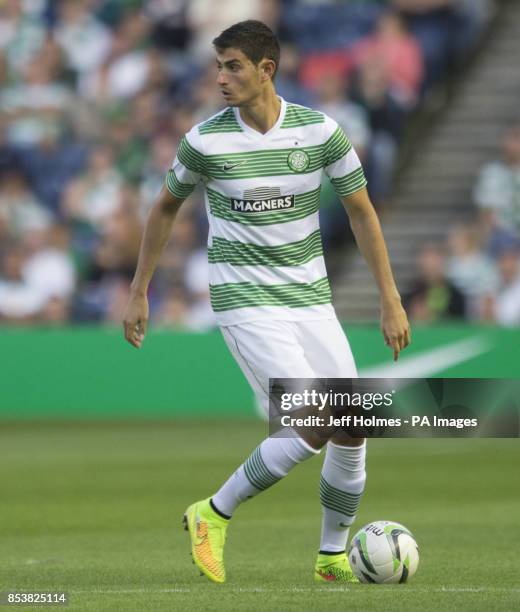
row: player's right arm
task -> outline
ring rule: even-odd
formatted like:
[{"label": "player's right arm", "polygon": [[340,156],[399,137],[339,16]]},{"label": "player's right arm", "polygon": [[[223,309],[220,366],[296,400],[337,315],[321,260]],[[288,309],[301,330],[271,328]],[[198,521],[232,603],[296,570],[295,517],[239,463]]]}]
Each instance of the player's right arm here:
[{"label": "player's right arm", "polygon": [[123,320],[125,339],[136,348],[140,348],[146,332],[149,313],[147,294],[149,284],[165,246],[171,234],[172,226],[176,215],[185,198],[175,197],[165,185],[159,195],[147,219],[141,243],[137,266],[134,278],[131,284],[129,300],[124,313]]}]

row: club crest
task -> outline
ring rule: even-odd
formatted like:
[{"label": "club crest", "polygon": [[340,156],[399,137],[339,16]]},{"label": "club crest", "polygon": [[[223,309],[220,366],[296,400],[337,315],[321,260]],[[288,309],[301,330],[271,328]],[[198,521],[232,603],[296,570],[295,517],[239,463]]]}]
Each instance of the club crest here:
[{"label": "club crest", "polygon": [[289,155],[287,161],[288,164],[291,169],[296,172],[304,172],[308,167],[310,163],[310,159],[308,154],[304,150],[300,149],[294,149]]}]

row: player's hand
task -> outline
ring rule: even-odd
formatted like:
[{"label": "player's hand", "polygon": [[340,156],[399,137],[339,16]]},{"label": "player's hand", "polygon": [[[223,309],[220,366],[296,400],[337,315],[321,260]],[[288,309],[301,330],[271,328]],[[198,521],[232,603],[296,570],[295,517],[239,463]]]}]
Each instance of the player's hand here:
[{"label": "player's hand", "polygon": [[385,344],[393,349],[393,355],[394,361],[397,361],[400,351],[410,344],[411,340],[411,332],[410,327],[406,313],[399,299],[390,303],[382,303],[381,325],[381,329],[385,340]]},{"label": "player's hand", "polygon": [[135,294],[131,293],[130,297],[123,316],[123,322],[125,339],[136,348],[140,348],[146,334],[149,313],[148,300],[146,294]]}]

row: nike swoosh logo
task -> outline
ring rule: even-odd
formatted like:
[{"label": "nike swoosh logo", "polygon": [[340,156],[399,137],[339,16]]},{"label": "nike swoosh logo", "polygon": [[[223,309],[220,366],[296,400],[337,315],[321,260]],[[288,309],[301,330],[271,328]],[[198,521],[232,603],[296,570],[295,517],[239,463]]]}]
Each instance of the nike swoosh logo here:
[{"label": "nike swoosh logo", "polygon": [[336,577],[330,574],[326,574],[320,570],[318,570],[317,573],[323,578],[328,581],[335,581]]},{"label": "nike swoosh logo", "polygon": [[479,355],[491,349],[490,341],[483,337],[473,337],[430,350],[412,354],[406,357],[402,357],[396,364],[385,363],[362,369],[359,373],[359,378],[386,378],[390,379],[409,378],[427,378]]},{"label": "nike swoosh logo", "polygon": [[244,161],[234,163],[226,162],[224,163],[222,167],[225,172],[226,172],[233,169],[238,167],[246,163],[245,159]]}]

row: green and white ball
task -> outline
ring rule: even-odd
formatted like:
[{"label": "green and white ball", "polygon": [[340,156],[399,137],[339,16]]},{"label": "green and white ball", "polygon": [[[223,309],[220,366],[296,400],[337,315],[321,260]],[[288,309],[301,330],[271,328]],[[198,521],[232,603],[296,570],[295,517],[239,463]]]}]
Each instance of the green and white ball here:
[{"label": "green and white ball", "polygon": [[353,536],[348,553],[350,565],[353,572],[361,582],[385,584],[407,582],[416,572],[419,561],[418,545],[410,531],[401,524],[390,521],[376,521],[366,525]]}]

